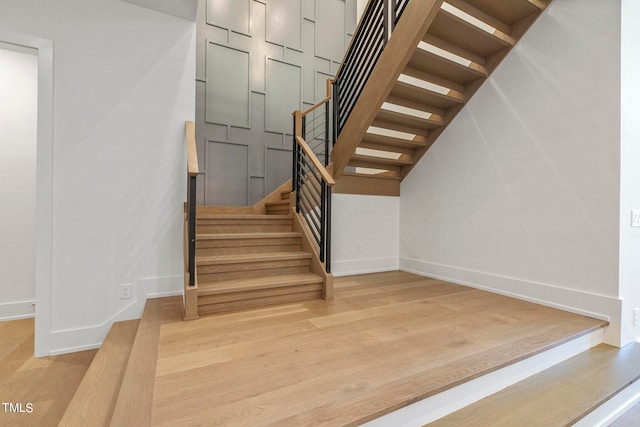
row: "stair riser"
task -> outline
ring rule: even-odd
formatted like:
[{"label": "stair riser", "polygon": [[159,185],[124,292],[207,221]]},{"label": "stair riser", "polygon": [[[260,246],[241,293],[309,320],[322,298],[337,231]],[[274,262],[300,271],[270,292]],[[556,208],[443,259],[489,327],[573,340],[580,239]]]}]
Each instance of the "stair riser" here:
[{"label": "stair riser", "polygon": [[269,208],[269,206],[266,210],[267,214],[270,215],[287,215],[289,212],[289,208]]},{"label": "stair riser", "polygon": [[203,282],[214,282],[232,279],[243,279],[252,278],[260,276],[275,276],[283,274],[308,273],[309,271],[309,262],[305,265],[296,265],[277,268],[271,268],[267,267],[256,270],[242,270],[222,272],[209,272],[205,273],[199,270],[198,271],[198,281]]},{"label": "stair riser", "polygon": [[295,235],[292,237],[271,237],[249,238],[222,238],[208,239],[203,237],[196,240],[196,249],[217,248],[245,247],[279,245],[299,245],[301,242],[301,237],[296,237]]},{"label": "stair riser", "polygon": [[307,292],[267,297],[255,299],[229,302],[199,306],[198,310],[200,314],[211,314],[226,311],[235,310],[258,307],[262,307],[270,305],[293,302],[317,299],[321,297],[321,291],[313,291],[311,292]]},{"label": "stair riser", "polygon": [[283,267],[287,267],[306,266],[310,265],[310,258],[302,258],[300,259],[277,260],[271,261],[254,261],[218,264],[211,265],[211,264],[198,263],[197,269],[199,273],[205,274],[212,273],[219,273],[236,271],[272,269],[277,269]]},{"label": "stair riser", "polygon": [[234,292],[223,294],[198,296],[198,302],[199,306],[204,305],[223,303],[234,301],[241,301],[283,295],[289,295],[298,293],[315,292],[320,292],[322,288],[322,284],[315,284],[300,285],[281,287],[275,287],[271,289],[267,289],[239,292]]},{"label": "stair riser", "polygon": [[198,222],[197,233],[200,234],[249,233],[272,232],[290,232],[292,229],[292,221],[267,223],[252,223],[248,221],[246,223],[230,224],[211,224]]},{"label": "stair riser", "polygon": [[293,252],[301,250],[299,240],[298,243],[266,244],[251,246],[238,246],[216,247],[197,247],[197,251],[198,255],[205,256],[230,255],[255,254],[279,252]]}]

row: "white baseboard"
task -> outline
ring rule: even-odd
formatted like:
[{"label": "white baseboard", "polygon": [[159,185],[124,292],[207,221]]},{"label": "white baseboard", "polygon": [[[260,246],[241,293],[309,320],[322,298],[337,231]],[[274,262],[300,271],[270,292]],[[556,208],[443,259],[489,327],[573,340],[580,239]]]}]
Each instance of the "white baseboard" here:
[{"label": "white baseboard", "polygon": [[28,318],[33,318],[35,315],[35,301],[30,300],[28,301],[22,301],[6,303],[0,303],[0,322],[7,321],[23,319]]},{"label": "white baseboard", "polygon": [[388,426],[403,427],[418,427],[432,422],[478,401],[497,392],[589,349],[601,343],[603,338],[603,331],[600,329],[543,352],[440,393],[363,424],[362,427],[384,427]]},{"label": "white baseboard", "polygon": [[618,298],[590,293],[584,291],[529,281],[435,263],[405,258],[400,258],[400,269],[409,272],[484,290],[582,315],[608,321],[609,325],[604,336],[604,342],[611,345],[618,346],[626,344],[621,342],[621,320],[622,300]]},{"label": "white baseboard", "polygon": [[335,277],[346,276],[360,274],[372,273],[398,270],[399,266],[399,261],[397,257],[387,257],[385,258],[379,258],[357,259],[341,261],[332,261],[331,265],[332,273]]},{"label": "white baseboard", "polygon": [[101,324],[78,328],[52,331],[49,338],[50,347],[49,352],[50,356],[99,348],[104,340],[112,325],[115,322],[137,319],[141,318],[144,308],[147,299],[179,295],[183,294],[183,276],[164,276],[166,277],[140,278],[135,285],[132,294],[133,298],[129,300],[122,300],[120,308]]}]

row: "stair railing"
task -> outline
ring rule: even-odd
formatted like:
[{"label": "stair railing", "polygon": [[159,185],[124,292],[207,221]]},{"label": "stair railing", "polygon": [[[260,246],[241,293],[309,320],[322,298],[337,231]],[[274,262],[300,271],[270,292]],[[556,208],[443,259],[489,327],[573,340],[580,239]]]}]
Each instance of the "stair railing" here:
[{"label": "stair railing", "polygon": [[[328,274],[331,270],[331,198],[332,188],[335,182],[325,167],[328,165],[330,150],[329,142],[330,128],[330,81],[327,81],[328,96],[322,101],[304,112],[297,110],[293,112],[293,153],[292,190],[295,194],[295,206],[296,212],[301,214],[318,246],[320,261],[325,264],[325,269]],[[307,141],[312,142],[313,147]],[[318,157],[323,158],[321,162]]]},{"label": "stair railing", "polygon": [[409,0],[369,0],[339,69],[333,82],[333,91],[334,107],[333,116],[334,124],[333,137],[335,142],[375,67],[391,35]]},{"label": "stair railing", "polygon": [[188,286],[192,287],[196,285],[195,256],[196,230],[196,204],[197,176],[199,172],[195,135],[195,126],[193,122],[187,121],[185,124],[185,128],[187,151],[187,162],[188,182],[186,212],[187,231],[186,240],[187,245],[186,268],[188,275]]}]

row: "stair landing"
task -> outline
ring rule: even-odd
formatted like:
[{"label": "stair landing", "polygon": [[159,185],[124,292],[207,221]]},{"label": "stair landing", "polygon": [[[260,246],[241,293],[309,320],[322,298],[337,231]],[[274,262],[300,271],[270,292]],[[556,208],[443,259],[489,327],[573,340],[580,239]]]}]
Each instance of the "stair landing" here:
[{"label": "stair landing", "polygon": [[[161,327],[152,418],[153,426],[186,425],[205,423],[215,425],[357,425],[549,349],[604,327],[606,322],[466,287],[402,272],[336,278],[336,299],[331,301],[313,300],[203,316],[199,320],[164,322]],[[181,305],[178,300],[171,307],[179,314]]]}]

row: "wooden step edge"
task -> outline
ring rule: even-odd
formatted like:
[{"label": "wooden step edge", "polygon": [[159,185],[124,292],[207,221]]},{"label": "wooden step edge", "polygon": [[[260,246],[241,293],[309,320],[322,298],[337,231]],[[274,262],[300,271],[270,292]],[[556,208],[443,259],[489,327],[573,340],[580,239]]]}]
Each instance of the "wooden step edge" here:
[{"label": "wooden step edge", "polygon": [[366,174],[365,174],[345,171],[341,174],[344,176],[352,177],[357,178],[372,179],[387,180],[396,181],[400,181],[401,179],[400,177],[391,175]]},{"label": "wooden step edge", "polygon": [[[403,87],[425,96],[430,96],[442,100],[447,101],[453,104],[463,104],[465,101],[465,97],[463,93],[458,92],[454,91],[450,91],[446,94],[445,94],[425,88],[413,85],[405,82],[398,81],[394,84],[399,88]],[[397,97],[397,91],[395,96]]]},{"label": "wooden step edge", "polygon": [[198,294],[199,296],[216,295],[257,290],[315,284],[322,284],[323,280],[321,276],[311,273],[305,273],[301,274],[290,274],[278,276],[269,276],[257,278],[245,279],[235,279],[217,282],[201,282]]},{"label": "wooden step edge", "polygon": [[265,203],[265,205],[267,208],[271,206],[287,206],[289,205],[289,201],[287,200],[283,200],[281,201],[269,202]]},{"label": "wooden step edge", "polygon": [[422,39],[424,42],[441,49],[468,60],[474,63],[484,66],[486,62],[485,58],[475,53],[469,51],[463,48],[449,42],[444,41],[428,33],[426,33]]},{"label": "wooden step edge", "polygon": [[[516,43],[509,36],[511,29],[509,25],[490,15],[468,3],[463,0],[446,0],[450,5],[480,21],[492,27],[502,35],[498,36],[505,41],[510,41],[512,45]],[[444,10],[443,9],[441,12],[450,13]],[[467,23],[466,19],[461,21]],[[469,22],[468,25],[475,26]],[[503,34],[505,38],[502,37]]]},{"label": "wooden step edge", "polygon": [[273,232],[251,233],[242,233],[208,233],[196,234],[196,241],[219,240],[243,240],[266,239],[275,239],[298,238],[302,237],[301,233],[295,232]]},{"label": "wooden step edge", "polygon": [[63,426],[108,425],[112,417],[127,365],[139,325],[139,319],[114,323],[84,376],[58,425]]},{"label": "wooden step edge", "polygon": [[275,261],[298,259],[307,259],[311,258],[311,253],[300,251],[295,252],[276,252],[268,253],[246,254],[207,256],[196,257],[196,262],[198,266],[233,264]]},{"label": "wooden step edge", "polygon": [[414,150],[413,148],[400,147],[393,145],[382,144],[378,143],[374,143],[364,140],[358,145],[358,148],[368,149],[378,151],[410,156],[413,154]]},{"label": "wooden step edge", "polygon": [[381,122],[396,123],[401,126],[409,128],[413,128],[414,132],[412,133],[426,133],[428,130],[439,127],[444,126],[444,116],[440,117],[440,116],[425,118],[418,117],[401,112],[384,109],[380,109],[373,122]]},{"label": "wooden step edge", "polygon": [[[446,114],[445,110],[429,106],[423,104],[418,102],[397,97],[391,95],[386,98],[385,102],[392,104],[398,105],[429,113],[433,114],[432,115],[431,119],[445,122],[443,121]],[[407,67],[405,70],[413,70]],[[460,85],[463,91],[465,89]]]},{"label": "wooden step edge", "polygon": [[268,221],[287,220],[292,220],[288,215],[266,215],[268,214],[260,215],[237,215],[215,214],[203,214],[197,216],[197,220],[207,220],[211,219],[228,220],[264,220]]},{"label": "wooden step edge", "polygon": [[[453,60],[421,48],[415,48],[414,57],[418,58],[423,57],[422,60],[431,61],[439,61],[459,70],[473,75],[477,78],[486,78],[490,73],[487,68],[483,65],[473,62],[468,65],[462,64]],[[411,60],[407,69],[418,70],[426,75],[430,75],[427,72],[415,67]],[[505,48],[512,47],[506,44]]]},{"label": "wooden step edge", "polygon": [[362,141],[384,145],[384,144],[408,148],[418,148],[427,146],[426,142],[422,140],[408,140],[370,133],[366,133]]},{"label": "wooden step edge", "polygon": [[383,166],[401,166],[413,164],[412,160],[401,158],[397,159],[393,159],[373,156],[361,154],[353,154],[351,161],[356,162],[364,162],[373,164],[377,164]]},{"label": "wooden step edge", "polygon": [[159,298],[157,299],[147,299],[142,318],[139,323],[136,335],[115,406],[111,423],[111,427],[132,426],[151,426],[152,408],[156,376],[156,365],[158,357],[160,328],[163,303],[168,298]]},{"label": "wooden step edge", "polygon": [[[500,417],[500,425],[523,425],[536,413],[537,425],[573,425],[613,397],[630,384],[640,380],[640,344],[634,342],[622,348],[616,348],[605,344],[601,344],[551,367],[464,408],[434,422],[430,426],[464,425],[472,420],[479,425],[491,425]],[[495,412],[498,408],[502,408],[499,415]],[[505,413],[504,408],[510,408]]]}]

